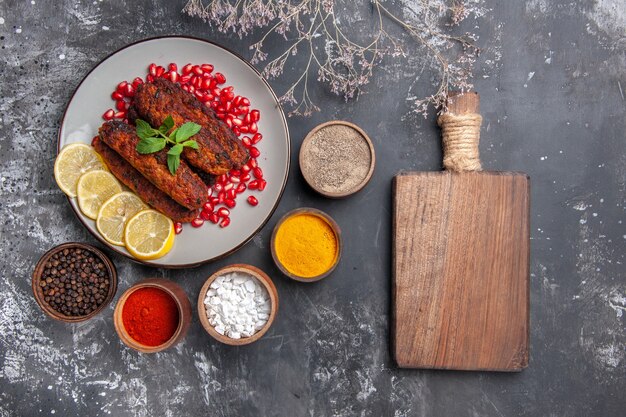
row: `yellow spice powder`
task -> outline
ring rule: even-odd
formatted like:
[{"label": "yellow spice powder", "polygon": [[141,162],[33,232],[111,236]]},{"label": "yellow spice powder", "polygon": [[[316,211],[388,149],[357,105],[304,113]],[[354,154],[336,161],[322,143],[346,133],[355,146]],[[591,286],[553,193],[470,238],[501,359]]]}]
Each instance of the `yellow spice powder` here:
[{"label": "yellow spice powder", "polygon": [[310,214],[297,214],[286,219],[278,229],[275,240],[275,252],[280,263],[292,274],[305,278],[312,278],[327,272],[333,265],[336,259],[338,247],[335,233],[329,224],[321,217]]}]

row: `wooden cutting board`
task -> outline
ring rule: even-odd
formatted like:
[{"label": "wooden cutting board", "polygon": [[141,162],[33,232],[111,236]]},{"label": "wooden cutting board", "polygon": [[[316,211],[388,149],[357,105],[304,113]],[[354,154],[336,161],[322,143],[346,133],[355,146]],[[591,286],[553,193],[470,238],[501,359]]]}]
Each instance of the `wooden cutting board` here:
[{"label": "wooden cutting board", "polygon": [[[519,371],[528,365],[529,329],[529,177],[522,173],[481,171],[448,166],[456,171],[401,173],[394,178],[393,191],[393,349],[399,367],[468,370]],[[467,93],[450,97],[447,114],[454,116],[480,113],[477,93]],[[475,136],[476,152],[480,126],[479,120]],[[449,142],[443,150],[451,155],[452,150]]]}]

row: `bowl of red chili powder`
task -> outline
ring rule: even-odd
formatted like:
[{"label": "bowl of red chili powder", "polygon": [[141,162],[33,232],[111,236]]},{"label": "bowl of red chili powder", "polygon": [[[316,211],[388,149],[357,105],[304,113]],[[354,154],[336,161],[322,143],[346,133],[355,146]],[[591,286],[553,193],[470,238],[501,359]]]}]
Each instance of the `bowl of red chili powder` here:
[{"label": "bowl of red chili powder", "polygon": [[124,344],[131,348],[144,353],[154,353],[168,349],[183,339],[191,322],[191,306],[188,298],[183,289],[175,283],[165,279],[153,278],[141,281],[127,290],[121,297],[116,306],[114,314],[114,323],[117,333]]}]

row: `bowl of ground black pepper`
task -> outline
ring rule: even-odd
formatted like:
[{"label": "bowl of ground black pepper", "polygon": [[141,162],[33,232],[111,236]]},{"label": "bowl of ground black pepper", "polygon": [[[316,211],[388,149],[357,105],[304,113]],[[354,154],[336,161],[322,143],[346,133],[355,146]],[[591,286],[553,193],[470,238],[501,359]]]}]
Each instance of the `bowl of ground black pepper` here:
[{"label": "bowl of ground black pepper", "polygon": [[363,189],[372,177],[375,165],[375,154],[373,144],[365,132],[355,124],[344,121],[330,121],[319,125],[309,132],[302,143],[299,154],[299,163],[302,174],[307,183],[317,192],[329,198],[343,198],[351,195]]},{"label": "bowl of ground black pepper", "polygon": [[117,291],[117,275],[115,267],[108,257],[98,249],[90,245],[75,242],[71,242],[54,247],[43,255],[35,267],[32,277],[32,287],[35,299],[44,312],[49,316],[60,321],[72,323],[90,319],[104,309],[111,301]]}]

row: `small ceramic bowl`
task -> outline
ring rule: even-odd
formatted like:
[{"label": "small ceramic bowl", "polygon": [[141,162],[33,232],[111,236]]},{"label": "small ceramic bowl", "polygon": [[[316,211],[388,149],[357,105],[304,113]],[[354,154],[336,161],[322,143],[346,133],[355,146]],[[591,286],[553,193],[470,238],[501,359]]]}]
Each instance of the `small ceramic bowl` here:
[{"label": "small ceramic bowl", "polygon": [[[278,309],[278,294],[274,284],[267,274],[258,268],[251,265],[243,264],[234,264],[220,269],[208,278],[201,289],[199,294],[197,308],[200,321],[205,330],[215,339],[224,344],[236,346],[246,345],[254,342],[261,338],[268,330],[271,326],[276,316]],[[206,307],[204,303],[205,298],[211,284],[217,277],[233,272],[237,272],[255,277],[266,289],[270,298],[271,306],[269,317],[267,322],[263,328],[249,337],[237,339],[233,339],[217,332],[213,326],[209,323]]]},{"label": "small ceramic bowl", "polygon": [[[335,120],[320,124],[311,130],[304,139],[300,148],[299,157],[299,163],[301,172],[306,182],[317,192],[324,196],[337,199],[347,197],[359,191],[367,185],[373,174],[375,166],[375,152],[372,142],[366,133],[359,127],[352,123],[344,121]],[[369,167],[363,174],[361,181],[348,189],[336,191],[322,188],[317,183],[316,171],[321,172],[326,172],[333,169],[328,166],[328,159],[324,159],[318,164],[312,162],[308,160],[307,156],[310,150],[315,146],[314,139],[317,133],[332,126],[344,126],[355,131],[361,138],[363,143],[369,150]]]},{"label": "small ceramic bowl", "polygon": [[[311,208],[298,208],[286,213],[278,222],[274,228],[271,238],[271,254],[274,262],[284,275],[294,280],[302,282],[315,282],[325,278],[332,273],[338,264],[341,256],[343,243],[342,244],[341,230],[338,224],[327,214],[317,209]],[[330,226],[334,233],[337,243],[337,251],[334,263],[323,273],[317,276],[309,278],[296,275],[289,271],[279,260],[276,252],[275,243],[277,233],[283,223],[289,218],[293,216],[301,215],[302,214],[309,214],[317,216],[321,218]]]},{"label": "small ceramic bowl", "polygon": [[[112,301],[117,289],[117,273],[115,267],[107,255],[98,249],[90,245],[76,242],[68,242],[55,247],[51,249],[42,256],[36,265],[32,277],[32,288],[35,299],[38,304],[45,313],[52,318],[63,322],[72,323],[81,322],[89,319],[93,317],[103,310]],[[46,264],[53,255],[66,249],[81,249],[90,251],[100,259],[107,269],[109,281],[109,290],[102,304],[95,310],[88,314],[80,316],[68,316],[55,310],[45,301],[45,297],[39,283]]]},{"label": "small ceramic bowl", "polygon": [[[190,302],[184,290],[177,284],[171,281],[160,278],[150,278],[141,281],[131,287],[122,294],[116,305],[114,313],[114,326],[119,337],[124,344],[133,349],[143,353],[156,353],[167,349],[173,346],[179,342],[184,338],[191,323],[192,315],[192,311]],[[124,304],[132,293],[142,288],[148,287],[155,287],[167,293],[175,302],[178,308],[179,318],[179,323],[177,329],[168,341],[158,346],[147,346],[140,343],[130,336],[124,326],[122,316]]]}]

